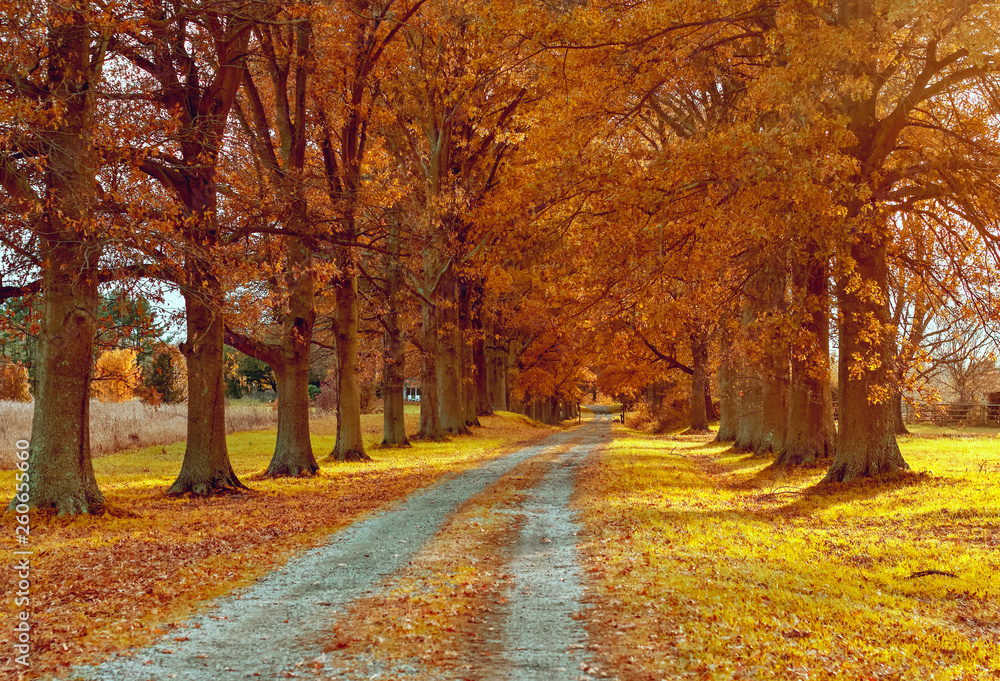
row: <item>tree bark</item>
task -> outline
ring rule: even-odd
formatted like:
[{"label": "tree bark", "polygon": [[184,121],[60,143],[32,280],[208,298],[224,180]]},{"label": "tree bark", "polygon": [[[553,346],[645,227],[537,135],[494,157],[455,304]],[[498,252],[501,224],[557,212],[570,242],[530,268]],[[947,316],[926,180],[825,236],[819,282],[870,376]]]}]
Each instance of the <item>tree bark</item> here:
[{"label": "tree bark", "polygon": [[364,447],[361,429],[361,389],[359,375],[357,277],[349,260],[353,253],[346,252],[342,260],[346,266],[345,273],[338,282],[336,293],[337,340],[336,345],[339,373],[338,428],[337,443],[329,458],[338,461],[359,461],[370,460]]},{"label": "tree bark", "polygon": [[400,293],[402,277],[399,260],[399,247],[398,224],[390,225],[389,240],[389,252],[385,258],[387,305],[385,318],[383,388],[384,409],[383,414],[383,436],[382,447],[406,447],[410,445],[405,429],[404,402],[405,376],[405,346],[402,329]]},{"label": "tree bark", "polygon": [[690,433],[704,433],[709,431],[709,424],[705,397],[707,380],[708,341],[703,333],[692,333],[690,340],[692,359],[691,394],[690,399]]},{"label": "tree bark", "polygon": [[275,373],[277,394],[277,435],[275,449],[265,475],[272,477],[289,476],[296,477],[314,475],[319,469],[311,444],[309,423],[310,407],[309,391],[310,349],[315,324],[314,289],[314,276],[311,253],[297,238],[289,237],[285,276],[289,308],[283,318],[280,342],[273,344],[264,343],[227,328],[224,341],[245,354],[267,363]]},{"label": "tree bark", "polygon": [[224,332],[223,307],[223,292],[221,282],[201,267],[196,257],[190,255],[187,270],[188,283],[182,287],[185,303],[187,331],[187,340],[179,346],[186,358],[188,379],[188,404],[187,437],[184,457],[178,477],[168,490],[167,494],[176,495],[188,492],[201,495],[245,489],[233,470],[228,455],[225,424],[225,397],[223,347]]},{"label": "tree bark", "polygon": [[[757,451],[762,438],[763,428],[763,410],[762,383],[760,373],[752,366],[745,347],[740,347],[741,357],[738,373],[733,378],[737,395],[738,419],[734,447],[743,451]],[[744,296],[740,332],[745,341],[750,334],[755,320],[755,305]]]},{"label": "tree bark", "polygon": [[475,369],[475,398],[477,416],[487,416],[493,414],[490,392],[490,379],[489,375],[491,370],[487,358],[486,331],[481,316],[477,316],[478,323],[475,329],[475,336],[473,342],[473,362]]},{"label": "tree bark", "polygon": [[463,405],[464,392],[461,378],[461,336],[458,317],[458,297],[457,284],[449,267],[444,274],[440,286],[440,298],[441,303],[438,307],[439,341],[437,364],[438,397],[441,426],[444,431],[451,434],[468,434],[470,429],[466,426]]},{"label": "tree bark", "polygon": [[715,405],[712,394],[711,387],[710,365],[708,356],[706,356],[705,362],[706,366],[705,370],[706,374],[705,383],[705,387],[703,396],[705,404],[706,415],[709,422],[718,420],[720,416],[719,412]]},{"label": "tree bark", "polygon": [[474,283],[466,279],[460,279],[458,283],[458,323],[460,347],[460,365],[462,380],[462,407],[464,415],[464,421],[467,428],[480,426],[478,418],[476,382],[474,356],[474,336],[478,331],[473,320],[474,314],[474,307],[473,300],[476,293]]},{"label": "tree bark", "polygon": [[[755,455],[762,456],[782,451],[787,433],[789,383],[790,379],[790,354],[788,344],[789,339],[773,324],[768,324],[767,347],[764,352],[764,371],[762,377],[762,406],[761,437],[755,450]],[[783,259],[770,264],[762,273],[762,280],[758,282],[758,290],[762,298],[763,308],[759,310],[761,321],[783,320],[787,313],[786,285],[787,281],[787,270]]]},{"label": "tree bark", "polygon": [[[440,441],[445,439],[445,434],[441,424],[438,405],[438,386],[437,377],[438,351],[439,347],[437,309],[434,304],[425,299],[422,303],[422,326],[421,349],[422,361],[421,384],[420,422],[417,438],[432,441]],[[429,257],[425,254],[425,292],[433,289],[436,273]]]},{"label": "tree bark", "polygon": [[892,409],[893,427],[895,435],[910,435],[911,433],[906,426],[903,416],[903,411],[902,407],[903,401],[902,393],[897,392],[892,399]]},{"label": "tree bark", "polygon": [[299,356],[292,361],[280,362],[273,366],[276,378],[278,396],[277,411],[278,425],[276,446],[266,473],[268,477],[288,476],[295,477],[315,475],[319,469],[311,444],[309,433],[309,364],[308,355]]},{"label": "tree bark", "polygon": [[507,411],[511,410],[507,386],[507,350],[493,345],[487,345],[491,378],[490,387],[490,406],[493,411]]},{"label": "tree bark", "polygon": [[[308,386],[311,346],[315,322],[315,289],[312,253],[297,237],[289,237],[286,242],[287,254],[285,275],[289,309],[283,321],[281,343],[270,364],[277,378],[277,439],[275,449],[266,476],[313,476],[319,469],[311,444],[309,420],[310,404]],[[302,200],[297,206],[304,216],[305,206]]]},{"label": "tree bark", "polygon": [[95,272],[85,253],[72,242],[49,242],[44,238],[40,250],[50,264],[44,273],[44,291],[36,370],[36,388],[29,456],[29,506],[38,509],[53,509],[60,515],[101,512],[105,506],[105,500],[96,483],[91,459],[89,425],[89,388],[96,323],[95,318],[98,296]]},{"label": "tree bark", "polygon": [[103,58],[93,44],[85,3],[49,5],[48,50],[46,108],[55,108],[46,118],[51,126],[36,133],[46,151],[48,164],[44,178],[47,203],[35,194],[26,179],[3,167],[3,186],[25,213],[40,209],[37,227],[39,259],[44,264],[41,321],[37,357],[32,436],[28,452],[28,496],[16,495],[9,504],[12,510],[22,503],[37,509],[54,509],[60,516],[103,511],[106,502],[96,483],[91,459],[89,425],[89,394],[98,298],[97,268],[103,248],[91,219],[97,162],[92,146],[95,117],[95,97]]},{"label": "tree bark", "polygon": [[800,465],[831,459],[836,447],[836,430],[833,413],[832,394],[829,377],[829,310],[828,269],[825,261],[816,260],[816,254],[811,254],[810,261],[796,266],[793,273],[793,293],[798,299],[797,304],[804,313],[804,333],[801,341],[792,353],[792,377],[789,396],[788,431],[784,446],[777,454],[775,463],[779,465]]},{"label": "tree bark", "polygon": [[838,368],[840,391],[839,407],[840,425],[836,453],[824,482],[845,482],[861,477],[878,476],[909,468],[901,454],[895,437],[891,393],[894,388],[891,373],[894,357],[887,329],[888,311],[886,296],[888,275],[886,237],[880,225],[868,225],[869,229],[857,235],[849,253],[854,266],[851,276],[844,275],[838,278],[838,303],[840,307],[840,352]]}]

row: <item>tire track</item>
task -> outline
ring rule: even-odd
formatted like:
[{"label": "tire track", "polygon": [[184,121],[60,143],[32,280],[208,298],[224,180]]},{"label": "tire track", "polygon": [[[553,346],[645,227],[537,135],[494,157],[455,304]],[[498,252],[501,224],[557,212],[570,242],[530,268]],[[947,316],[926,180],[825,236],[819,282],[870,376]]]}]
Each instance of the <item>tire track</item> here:
[{"label": "tire track", "polygon": [[125,652],[97,666],[73,668],[67,678],[84,681],[142,681],[265,678],[281,678],[307,661],[322,657],[322,646],[317,643],[331,628],[340,607],[377,588],[386,576],[405,567],[416,553],[432,539],[458,504],[488,487],[519,464],[567,441],[573,433],[565,432],[429,488],[385,511],[358,522],[332,537],[328,544],[305,553],[251,586],[217,600],[212,609],[189,620],[149,647]]}]

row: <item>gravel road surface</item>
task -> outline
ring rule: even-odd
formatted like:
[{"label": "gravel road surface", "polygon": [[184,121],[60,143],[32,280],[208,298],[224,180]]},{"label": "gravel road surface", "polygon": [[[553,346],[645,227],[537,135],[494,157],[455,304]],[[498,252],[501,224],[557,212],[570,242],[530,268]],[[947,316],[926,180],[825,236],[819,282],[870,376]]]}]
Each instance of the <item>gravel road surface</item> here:
[{"label": "gravel road surface", "polygon": [[523,511],[528,518],[517,538],[509,571],[516,577],[512,595],[502,616],[499,643],[504,651],[495,662],[507,668],[494,670],[511,681],[577,679],[586,633],[569,615],[579,609],[582,595],[575,551],[577,527],[568,508],[576,467],[606,434],[611,415],[599,414],[581,429],[558,433],[534,445],[433,486],[332,536],[329,543],[299,556],[250,587],[217,600],[211,608],[190,620],[150,647],[126,652],[100,665],[75,668],[68,678],[97,681],[273,679],[297,676],[296,666],[323,656],[317,644],[330,629],[341,607],[378,589],[384,578],[403,567],[433,537],[460,503],[486,489],[519,464],[582,436],[583,442],[558,458]]}]

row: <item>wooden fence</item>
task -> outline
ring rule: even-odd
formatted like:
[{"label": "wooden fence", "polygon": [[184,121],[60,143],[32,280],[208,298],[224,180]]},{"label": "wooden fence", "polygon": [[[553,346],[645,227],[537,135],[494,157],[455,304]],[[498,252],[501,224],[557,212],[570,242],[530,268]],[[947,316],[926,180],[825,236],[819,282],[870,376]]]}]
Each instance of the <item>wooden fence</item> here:
[{"label": "wooden fence", "polygon": [[903,418],[905,423],[929,423],[937,425],[954,426],[1000,426],[1000,404],[990,403],[971,403],[967,404],[945,403],[920,403],[912,405],[904,401],[903,408]]}]

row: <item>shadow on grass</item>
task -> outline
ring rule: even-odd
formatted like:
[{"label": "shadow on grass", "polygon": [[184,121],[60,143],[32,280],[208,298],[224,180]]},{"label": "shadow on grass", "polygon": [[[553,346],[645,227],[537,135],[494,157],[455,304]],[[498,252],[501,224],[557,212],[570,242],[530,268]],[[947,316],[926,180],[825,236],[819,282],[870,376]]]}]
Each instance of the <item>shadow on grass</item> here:
[{"label": "shadow on grass", "polygon": [[900,471],[889,475],[857,480],[845,483],[836,482],[832,483],[820,481],[801,490],[801,496],[794,501],[781,507],[778,511],[791,515],[807,515],[837,505],[871,500],[894,494],[902,489],[920,486],[937,486],[944,483],[925,472],[917,473],[909,471]]}]

